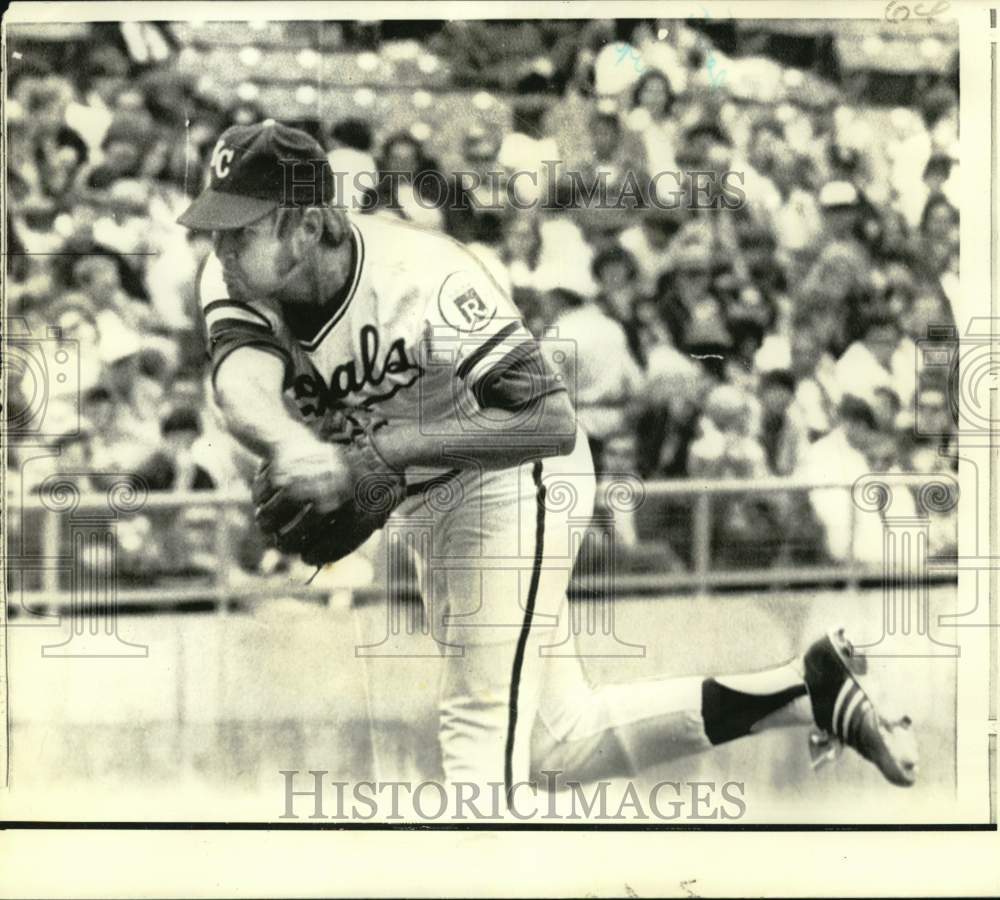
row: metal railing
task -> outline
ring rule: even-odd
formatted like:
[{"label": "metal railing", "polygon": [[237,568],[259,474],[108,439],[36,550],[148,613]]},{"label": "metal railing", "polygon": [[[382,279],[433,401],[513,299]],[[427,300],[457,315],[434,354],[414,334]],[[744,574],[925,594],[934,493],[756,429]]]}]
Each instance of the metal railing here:
[{"label": "metal railing", "polygon": [[[691,566],[685,570],[662,546],[662,567],[648,572],[630,572],[616,565],[612,583],[616,594],[692,589],[702,593],[723,587],[766,587],[836,582],[850,584],[886,578],[886,567],[856,560],[854,550],[858,516],[877,512],[878,496],[865,508],[851,502],[848,542],[851,552],[845,563],[812,565],[775,565],[763,568],[721,569],[713,565],[713,516],[723,500],[734,498],[801,495],[813,490],[841,490],[857,494],[861,479],[851,484],[773,478],[757,480],[691,480],[643,482],[634,476],[627,477],[635,510],[624,510],[612,501],[613,492],[622,490],[623,479],[606,479],[599,485],[598,506],[612,522],[633,513],[650,501],[691,501]],[[7,544],[8,600],[29,609],[70,603],[88,577],[80,573],[80,556],[114,533],[116,526],[135,515],[197,508],[215,511],[248,510],[249,500],[245,493],[221,492],[151,493],[142,496],[121,481],[103,493],[30,494],[8,505],[6,517],[21,516],[21,525],[41,511],[40,553],[17,553],[14,545]],[[210,576],[176,584],[123,588],[113,576],[105,587],[117,604],[179,604],[189,601],[212,601],[224,610],[228,601],[252,602],[277,596],[326,597],[332,592],[329,584],[292,583],[287,576],[261,576],[244,573],[235,562],[233,529],[227,515],[217,514],[212,523],[214,558],[220,562]],[[937,511],[948,511],[957,499],[957,482],[949,475],[893,475],[890,489],[873,474],[866,489],[881,493],[884,506],[887,489],[953,490],[953,502],[935,507]],[[573,583],[575,590],[607,590],[608,577],[577,573]],[[954,579],[954,569],[930,557],[923,562],[929,577]],[[354,596],[385,593],[383,585],[344,585],[343,589]],[[659,545],[655,535],[637,545],[646,558],[658,561]],[[619,561],[628,561],[629,550],[618,549]],[[65,546],[69,526],[72,552]]]},{"label": "metal railing", "polygon": [[[702,592],[718,587],[744,586],[748,587],[843,582],[853,586],[866,580],[881,581],[887,576],[885,562],[875,565],[857,560],[855,553],[855,539],[860,515],[878,514],[879,506],[890,507],[893,489],[918,489],[923,493],[929,491],[954,491],[954,502],[933,505],[934,512],[946,512],[957,500],[957,480],[945,474],[895,474],[885,477],[874,473],[850,483],[784,478],[656,481],[644,484],[645,498],[693,499],[692,526],[694,563],[690,572],[667,571],[656,577],[656,586],[668,589],[694,588]],[[849,504],[848,539],[849,556],[844,563],[817,565],[780,565],[759,569],[723,570],[712,567],[713,510],[718,500],[736,497],[806,494],[814,490],[832,491],[841,490],[856,496],[859,489],[877,494],[863,507],[856,501]],[[616,588],[624,592],[646,589],[649,585],[649,576],[623,573],[615,577]],[[947,567],[936,566],[935,577],[940,577]]]}]

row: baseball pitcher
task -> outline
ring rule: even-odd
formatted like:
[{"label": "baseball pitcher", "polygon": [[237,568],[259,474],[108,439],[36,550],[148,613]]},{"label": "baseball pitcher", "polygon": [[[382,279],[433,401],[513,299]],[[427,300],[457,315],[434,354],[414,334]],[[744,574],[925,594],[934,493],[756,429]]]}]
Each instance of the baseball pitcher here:
[{"label": "baseball pitcher", "polygon": [[[555,484],[572,487],[575,513],[593,506],[595,483],[587,441],[578,428],[566,386],[524,325],[515,305],[470,252],[444,235],[375,216],[351,217],[335,203],[334,177],[321,147],[309,135],[270,120],[225,130],[212,153],[208,186],[179,219],[184,226],[213,232],[214,246],[198,283],[217,400],[231,433],[262,459],[253,490],[258,524],[279,548],[320,566],[351,553],[390,518],[421,516],[433,523],[429,558],[423,561],[422,591],[434,634],[444,648],[438,701],[440,746],[445,774],[451,782],[504,783],[508,792],[539,770],[559,770],[578,779],[631,775],[638,768],[776,726],[812,726],[814,745],[854,748],[896,785],[912,785],[917,772],[909,719],[889,722],[877,713],[859,678],[862,663],[841,631],[821,636],[803,656],[765,671],[718,677],[662,678],[596,688],[587,681],[578,658],[540,654],[568,615],[566,594],[573,564],[565,502],[553,503]],[[445,482],[459,503],[432,503],[432,488]]]}]

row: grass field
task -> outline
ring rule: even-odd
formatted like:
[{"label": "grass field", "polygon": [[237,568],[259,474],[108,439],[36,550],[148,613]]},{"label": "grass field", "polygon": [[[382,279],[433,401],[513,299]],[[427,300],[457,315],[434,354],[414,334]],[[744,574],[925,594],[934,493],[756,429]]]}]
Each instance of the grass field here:
[{"label": "grass field", "polygon": [[[325,770],[329,778],[349,781],[436,777],[438,770],[434,709],[438,661],[432,657],[360,659],[355,645],[376,642],[387,626],[382,606],[322,609],[291,601],[275,601],[250,613],[122,616],[118,632],[125,640],[148,646],[148,657],[132,659],[45,658],[40,648],[66,640],[67,625],[10,627],[12,791],[5,803],[5,818],[272,820],[283,813],[283,770]],[[919,731],[922,779],[912,791],[892,788],[869,766],[849,753],[816,772],[810,768],[805,729],[775,730],[641,773],[635,783],[646,790],[658,781],[741,782],[747,807],[742,822],[954,822],[956,660],[871,660],[873,683],[888,689],[880,701],[904,701]],[[829,625],[844,623],[857,643],[876,640],[881,630],[881,592],[768,592],[752,594],[619,599],[615,627],[620,639],[646,647],[642,656],[588,659],[586,665],[595,682],[620,681],[666,674],[711,674],[758,668],[793,656]],[[945,612],[954,601],[953,587],[931,590],[932,611]]]}]

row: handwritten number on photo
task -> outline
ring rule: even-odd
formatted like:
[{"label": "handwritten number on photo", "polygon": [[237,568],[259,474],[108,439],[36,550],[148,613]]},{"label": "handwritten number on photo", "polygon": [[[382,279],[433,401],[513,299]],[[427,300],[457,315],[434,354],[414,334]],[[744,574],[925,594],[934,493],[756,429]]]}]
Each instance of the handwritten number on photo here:
[{"label": "handwritten number on photo", "polygon": [[[642,53],[626,42],[621,42],[615,47],[618,56],[617,63],[621,64],[627,57],[632,60],[636,72],[640,74],[646,70],[646,66],[642,63]],[[720,88],[725,83],[725,69],[721,69],[717,72],[714,71],[716,64],[716,57],[712,51],[708,50],[705,66],[709,74],[709,78],[713,88]],[[702,6],[703,11],[706,19],[711,18],[710,12]]]},{"label": "handwritten number on photo", "polygon": [[[913,15],[917,18],[933,21],[935,17],[942,14],[948,10],[950,6],[949,0],[935,0],[934,5],[929,4],[917,3],[912,10]],[[896,23],[903,22],[910,18],[911,12],[910,7],[895,0],[889,0],[885,10],[885,20]]]},{"label": "handwritten number on photo", "polygon": [[[710,82],[713,88],[719,88],[724,84],[725,80],[726,70],[721,68],[717,73],[713,71],[716,65],[716,58],[714,52],[708,50],[705,62],[705,66],[708,72]],[[705,20],[712,18],[711,14],[707,8],[701,6]]]},{"label": "handwritten number on photo", "polygon": [[642,56],[640,52],[627,43],[623,42],[617,47],[619,65],[627,56],[632,58],[636,72],[641,74],[645,68],[642,62]]},{"label": "handwritten number on photo", "polygon": [[914,6],[914,14],[919,17],[928,19],[932,19],[937,16],[947,11],[950,6],[949,0],[936,0],[932,8],[928,11],[923,4],[919,3]]}]

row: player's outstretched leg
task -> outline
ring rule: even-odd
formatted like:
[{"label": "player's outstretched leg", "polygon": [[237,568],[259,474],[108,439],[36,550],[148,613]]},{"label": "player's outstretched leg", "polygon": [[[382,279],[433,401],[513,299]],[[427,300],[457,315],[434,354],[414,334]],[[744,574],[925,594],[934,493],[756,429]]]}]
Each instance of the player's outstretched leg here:
[{"label": "player's outstretched leg", "polygon": [[775,727],[814,726],[811,748],[815,757],[844,743],[875,764],[890,783],[912,785],[916,775],[916,751],[908,717],[892,723],[879,716],[857,677],[863,669],[841,630],[818,639],[803,656],[767,670],[714,677],[668,677],[590,688],[577,660],[550,661],[533,744],[532,763],[533,771],[559,770],[569,779],[587,780],[633,774],[644,768]]}]

